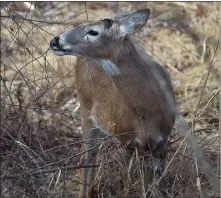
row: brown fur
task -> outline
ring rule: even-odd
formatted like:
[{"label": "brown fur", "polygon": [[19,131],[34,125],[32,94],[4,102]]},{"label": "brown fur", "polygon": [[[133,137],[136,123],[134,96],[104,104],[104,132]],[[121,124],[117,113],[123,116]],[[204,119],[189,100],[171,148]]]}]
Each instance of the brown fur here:
[{"label": "brown fur", "polygon": [[[147,63],[141,60],[136,60],[137,53],[133,46],[121,46],[124,51],[124,56],[128,54],[131,58],[126,60],[119,60],[120,48],[118,48],[116,57],[112,56],[112,62],[118,62],[120,66],[121,75],[109,77],[100,67],[93,63],[93,60],[88,59],[78,58],[76,70],[78,95],[81,105],[81,112],[83,120],[83,129],[88,120],[88,116],[92,115],[95,116],[100,126],[102,126],[108,130],[112,134],[119,135],[120,140],[124,142],[131,139],[131,135],[134,135],[134,132],[143,139],[147,141],[148,135],[157,136],[160,134],[166,138],[167,138],[171,131],[174,123],[175,117],[167,104],[164,92],[160,86],[158,80],[154,76],[154,72],[158,73],[166,85],[167,90],[174,100],[174,98],[172,86],[168,75],[164,69],[156,63],[152,62]],[[120,134],[126,133],[128,135],[120,135]],[[135,66],[134,63],[138,63]]]},{"label": "brown fur", "polygon": [[[91,63],[83,58],[78,58],[77,63],[76,69],[77,85],[78,95],[81,106],[81,111],[83,131],[88,127],[85,126],[89,125],[88,117],[92,114],[97,120],[97,122],[111,133],[117,135],[130,132],[132,128],[131,123],[135,115],[133,115],[129,108],[125,105],[125,101],[113,83],[112,79],[100,68],[96,65]],[[124,136],[118,136],[125,140],[129,139]]]},{"label": "brown fur", "polygon": [[[135,137],[140,137],[140,147],[146,150],[146,142],[150,137],[152,144],[156,144],[156,140],[158,136],[163,136],[166,140],[172,130],[175,118],[175,116],[167,103],[162,89],[159,84],[158,80],[154,76],[154,72],[157,72],[166,85],[167,90],[174,100],[174,98],[172,86],[168,75],[162,67],[153,62],[149,62],[149,64],[133,58],[125,62],[125,60],[119,60],[112,57],[112,62],[117,62],[121,64],[120,70],[122,75],[109,77],[98,65],[93,63],[93,60],[81,58],[78,58],[76,69],[77,85],[78,94],[81,106],[81,110],[83,133],[91,128],[88,118],[91,114],[95,117],[100,126],[108,130],[110,134],[116,134],[123,143],[128,143]],[[126,46],[121,46],[125,53],[127,53],[125,49],[128,49],[128,53],[132,53],[136,57],[136,50]],[[92,197],[92,191],[87,190],[87,197]],[[92,183],[93,178],[87,178],[88,183]],[[133,59],[137,65],[133,65],[133,62],[129,62]],[[86,169],[81,173],[86,175]],[[92,174],[88,173],[88,177],[92,177]],[[86,140],[85,133],[83,139]],[[83,149],[88,150],[87,146]],[[82,191],[79,195],[83,195]],[[118,52],[120,52],[120,47]]]},{"label": "brown fur", "polygon": [[[173,90],[168,73],[158,64],[149,57],[136,39],[130,34],[143,27],[149,16],[149,9],[145,9],[134,13],[117,18],[102,20],[79,26],[65,32],[51,41],[51,47],[57,55],[74,55],[87,58],[78,58],[76,69],[77,87],[78,95],[81,106],[81,110],[83,134],[83,141],[94,140],[89,143],[84,143],[84,163],[88,164],[92,156],[91,150],[97,137],[99,137],[99,131],[93,128],[89,119],[92,115],[99,125],[112,134],[117,135],[123,144],[131,142],[133,146],[137,146],[145,151],[149,150],[153,152],[154,158],[158,152],[165,152],[165,145],[168,137],[172,130],[175,118],[175,100]],[[92,184],[93,178],[92,169],[82,169],[82,177],[88,185]],[[83,184],[80,189],[79,196],[90,198],[92,197],[92,191]]]}]

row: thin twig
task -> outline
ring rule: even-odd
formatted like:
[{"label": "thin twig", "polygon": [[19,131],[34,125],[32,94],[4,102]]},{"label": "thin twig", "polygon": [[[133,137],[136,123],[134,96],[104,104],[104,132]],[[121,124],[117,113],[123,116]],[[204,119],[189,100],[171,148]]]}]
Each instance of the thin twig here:
[{"label": "thin twig", "polygon": [[[66,23],[59,21],[54,21],[38,20],[25,18],[22,16],[16,13],[14,14],[10,15],[12,16],[8,15],[0,15],[0,17],[5,18],[10,18],[14,20],[18,19],[19,20],[25,20],[31,22],[36,22],[45,24],[49,24],[64,25],[73,25],[75,24],[71,23],[66,22]],[[84,11],[74,16],[75,17],[76,17],[86,12]]]},{"label": "thin twig", "polygon": [[[220,160],[221,144],[221,90],[220,92],[220,97],[219,106],[220,112],[219,121],[219,125],[218,140],[218,160],[217,164],[218,162],[217,167],[217,175],[220,175],[220,167],[221,165]],[[219,39],[221,42],[221,2],[220,4],[220,19],[219,24],[220,28],[219,33]],[[221,65],[220,66],[220,84],[221,82]],[[220,58],[221,56],[221,43],[219,44],[220,50]],[[220,197],[221,195],[221,189],[220,191]],[[221,59],[219,60],[221,61]],[[221,64],[221,62],[219,63]]]},{"label": "thin twig", "polygon": [[218,40],[215,48],[213,56],[208,67],[208,71],[204,82],[202,88],[202,89],[199,100],[198,101],[194,115],[193,120],[192,127],[194,130],[194,127],[196,123],[196,119],[197,113],[200,105],[200,101],[201,102],[204,91],[209,77],[213,64],[214,59],[219,46],[219,40]]},{"label": "thin twig", "polygon": [[87,19],[88,20],[87,5],[87,2],[85,2],[85,11],[84,12],[86,13]]},{"label": "thin twig", "polygon": [[196,121],[198,121],[205,110],[211,102],[219,92],[221,88],[221,87],[219,88],[218,89],[208,101],[206,105],[204,107],[196,119]]},{"label": "thin twig", "polygon": [[197,176],[197,182],[196,180],[197,184],[197,187],[199,192],[200,198],[204,198],[203,197],[202,191],[201,184],[199,176],[199,172],[198,167],[197,160],[195,157],[195,161]]},{"label": "thin twig", "polygon": [[[25,175],[34,175],[45,174],[58,171],[59,170],[64,171],[69,170],[73,170],[85,168],[96,168],[100,166],[100,164],[89,164],[87,165],[75,165],[62,167],[58,167],[49,169],[43,169],[42,171],[42,169],[35,171],[30,171],[24,174]],[[12,175],[4,176],[1,178],[2,180],[9,179],[16,179],[21,177],[21,175],[15,174],[17,175]]]}]

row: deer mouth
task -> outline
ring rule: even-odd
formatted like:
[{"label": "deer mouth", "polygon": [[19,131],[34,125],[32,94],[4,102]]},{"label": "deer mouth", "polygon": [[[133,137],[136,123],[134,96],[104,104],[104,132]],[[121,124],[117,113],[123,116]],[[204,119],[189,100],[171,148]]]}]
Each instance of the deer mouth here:
[{"label": "deer mouth", "polygon": [[67,55],[70,54],[71,51],[70,50],[66,50],[61,48],[52,48],[52,49],[54,53],[55,54],[59,56]]}]

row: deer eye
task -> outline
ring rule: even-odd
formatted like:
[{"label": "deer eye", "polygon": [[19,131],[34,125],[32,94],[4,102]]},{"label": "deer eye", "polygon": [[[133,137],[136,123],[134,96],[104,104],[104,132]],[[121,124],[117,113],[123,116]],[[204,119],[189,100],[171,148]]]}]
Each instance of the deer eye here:
[{"label": "deer eye", "polygon": [[86,33],[92,36],[98,36],[99,32],[92,30],[90,30]]}]

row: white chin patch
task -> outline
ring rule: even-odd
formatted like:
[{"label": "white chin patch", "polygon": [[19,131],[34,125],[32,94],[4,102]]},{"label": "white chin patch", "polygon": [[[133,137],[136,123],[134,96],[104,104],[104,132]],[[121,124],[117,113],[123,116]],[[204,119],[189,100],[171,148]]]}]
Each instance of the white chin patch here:
[{"label": "white chin patch", "polygon": [[66,53],[62,51],[55,50],[55,52],[53,49],[53,53],[58,56],[62,56],[67,54]]},{"label": "white chin patch", "polygon": [[100,65],[105,72],[109,75],[113,76],[121,74],[120,73],[120,71],[117,65],[116,65],[110,61],[108,60],[102,60],[100,64]]}]

